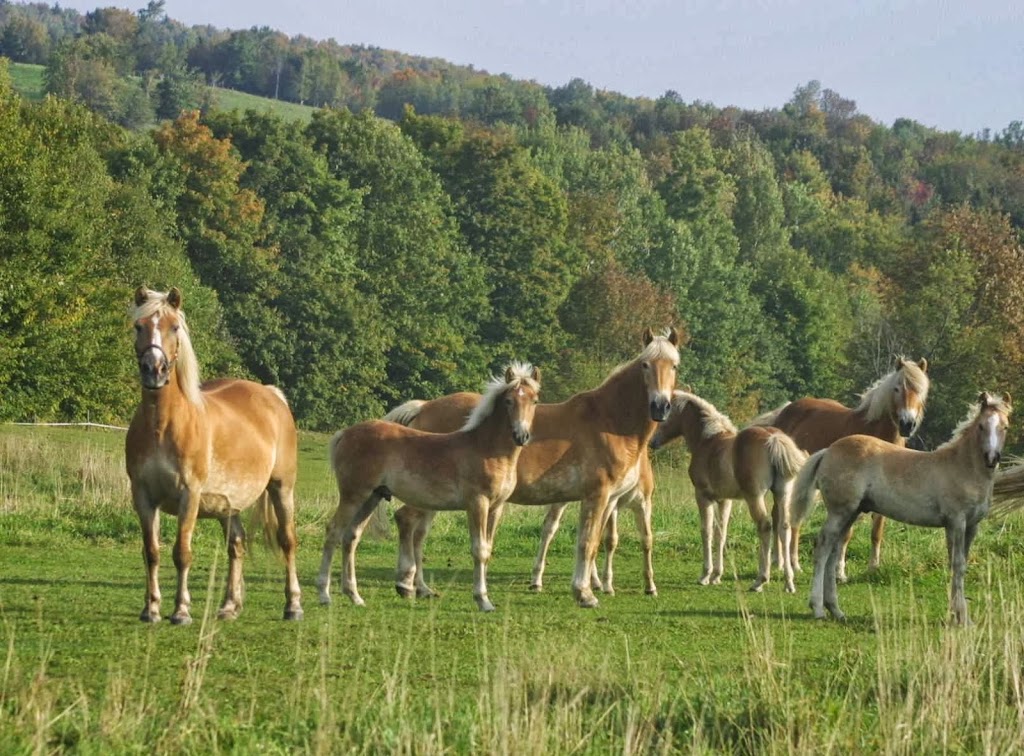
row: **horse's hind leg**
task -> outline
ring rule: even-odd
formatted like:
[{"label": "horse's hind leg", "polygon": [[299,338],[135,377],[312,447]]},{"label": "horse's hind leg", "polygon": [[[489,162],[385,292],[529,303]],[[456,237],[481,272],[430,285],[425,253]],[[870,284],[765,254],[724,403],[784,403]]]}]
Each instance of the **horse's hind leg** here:
[{"label": "horse's hind leg", "polygon": [[747,503],[751,516],[755,523],[760,543],[758,574],[754,582],[749,589],[755,592],[760,592],[765,584],[769,582],[771,565],[772,522],[765,505],[764,492],[760,492],[757,496],[748,496]]},{"label": "horse's hind leg", "polygon": [[869,565],[869,570],[877,570],[880,565],[880,555],[886,520],[882,515],[875,513],[872,516],[871,541],[872,547]]},{"label": "horse's hind leg", "polygon": [[778,558],[782,561],[780,567],[784,573],[785,583],[785,592],[795,594],[794,574],[791,557],[791,549],[792,531],[790,519],[790,503],[794,480],[776,481],[773,487],[773,529]]},{"label": "horse's hind leg", "polygon": [[228,570],[224,599],[218,613],[218,619],[236,619],[241,611],[244,598],[244,588],[242,574],[242,566],[245,544],[245,536],[241,521],[236,513],[220,519],[229,559]]},{"label": "horse's hind leg", "polygon": [[[827,583],[834,584],[835,556],[837,548],[844,532],[842,517],[836,514],[829,512],[817,538],[814,553],[814,571],[812,579],[809,603],[815,617],[819,619],[825,618],[825,596]],[[833,595],[835,589],[831,588]]]},{"label": "horse's hind leg", "polygon": [[533,569],[531,578],[530,591],[540,592],[543,588],[543,576],[546,566],[546,559],[550,544],[558,530],[560,526],[560,522],[568,503],[553,504],[548,508],[542,528],[540,545]]},{"label": "horse's hind leg", "polygon": [[297,540],[294,523],[294,486],[292,482],[272,482],[267,490],[276,518],[276,539],[284,557],[286,565],[286,578],[285,593],[286,603],[283,615],[284,620],[302,620],[303,612],[301,605],[301,591],[297,576],[296,559]]},{"label": "horse's hind leg", "polygon": [[845,615],[838,606],[838,564],[842,557],[844,545],[848,540],[849,531],[859,515],[856,511],[839,513],[836,518],[831,550],[826,556],[827,560],[825,569],[823,591],[823,603],[835,620],[845,620]]},{"label": "horse's hind leg", "polygon": [[644,569],[645,593],[652,596],[657,596],[657,590],[654,579],[653,562],[652,554],[653,550],[653,538],[651,518],[652,512],[652,503],[650,498],[644,495],[639,495],[630,503],[641,539],[644,559]]},{"label": "horse's hind leg", "polygon": [[[339,500],[339,504],[326,530],[321,562],[317,582],[321,604],[329,604],[331,600],[330,595],[330,572],[334,551],[344,538],[351,538],[349,531],[355,516],[360,510],[360,502],[364,503],[364,508],[373,502],[373,507],[369,508],[371,513],[381,497],[368,490],[361,499],[342,495]],[[343,586],[345,581],[346,567],[343,567]]]}]

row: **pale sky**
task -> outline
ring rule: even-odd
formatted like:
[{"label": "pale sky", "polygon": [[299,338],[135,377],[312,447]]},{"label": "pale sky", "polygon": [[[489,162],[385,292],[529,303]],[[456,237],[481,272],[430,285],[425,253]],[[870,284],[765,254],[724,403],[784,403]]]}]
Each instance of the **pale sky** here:
[{"label": "pale sky", "polygon": [[[696,100],[751,109],[782,106],[796,87],[813,79],[857,103],[859,111],[886,125],[903,116],[937,128],[974,134],[987,126],[997,133],[1014,120],[1024,120],[1024,0],[953,2],[930,0],[722,0],[523,0],[514,3],[483,0],[214,0],[166,0],[167,15],[189,25],[204,24],[233,29],[267,26],[289,34],[371,45],[445,60],[558,87],[576,76],[601,89],[654,97],[674,89],[688,102]],[[123,0],[92,2],[73,0],[60,5],[85,12],[101,5],[124,6]],[[132,10],[145,6],[144,0],[136,0]]]}]

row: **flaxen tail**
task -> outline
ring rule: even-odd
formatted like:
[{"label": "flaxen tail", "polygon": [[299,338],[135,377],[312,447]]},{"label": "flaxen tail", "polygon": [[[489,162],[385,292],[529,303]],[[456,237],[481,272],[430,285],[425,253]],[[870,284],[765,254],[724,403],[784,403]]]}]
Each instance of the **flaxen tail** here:
[{"label": "flaxen tail", "polygon": [[798,447],[794,440],[783,432],[777,432],[768,437],[766,444],[775,479],[788,480],[794,478],[801,470],[808,458],[806,453]]},{"label": "flaxen tail", "polygon": [[781,413],[791,402],[786,402],[773,410],[764,413],[756,417],[747,423],[746,427],[761,426],[773,426]]},{"label": "flaxen tail", "polygon": [[264,543],[273,551],[279,555],[282,551],[277,537],[279,524],[276,511],[268,493],[264,491],[254,506],[250,517],[249,528],[250,533],[262,528]]},{"label": "flaxen tail", "polygon": [[415,399],[406,402],[393,409],[381,418],[386,421],[408,426],[416,419],[426,401]]},{"label": "flaxen tail", "polygon": [[797,477],[791,502],[791,523],[796,526],[806,518],[813,506],[817,485],[817,473],[827,449],[817,452],[809,457]]}]

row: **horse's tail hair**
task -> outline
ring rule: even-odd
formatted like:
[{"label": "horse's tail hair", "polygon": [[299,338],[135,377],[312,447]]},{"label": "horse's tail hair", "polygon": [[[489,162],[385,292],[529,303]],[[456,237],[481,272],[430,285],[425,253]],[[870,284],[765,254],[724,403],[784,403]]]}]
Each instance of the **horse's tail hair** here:
[{"label": "horse's tail hair", "polygon": [[764,413],[752,419],[747,425],[747,427],[760,426],[770,426],[774,425],[778,417],[781,413],[791,402],[786,402],[775,409]]},{"label": "horse's tail hair", "polygon": [[[390,529],[387,516],[383,513],[384,507],[377,507],[369,524],[369,531],[371,535],[383,538],[390,537]],[[335,459],[337,446],[341,440],[344,430],[340,430],[333,435],[328,444],[328,461],[337,479],[337,473]],[[418,402],[422,404],[422,400],[413,400],[392,411],[389,415],[393,414],[403,407]],[[415,414],[410,417],[409,422],[414,418]],[[386,415],[384,419],[389,419]]]},{"label": "horse's tail hair", "polygon": [[1024,463],[1017,461],[1017,463],[998,471],[995,477],[993,485],[991,515],[996,516],[1003,516],[1024,507]]},{"label": "horse's tail hair", "polygon": [[777,432],[769,436],[766,440],[766,444],[775,479],[789,480],[795,477],[806,463],[808,456],[804,451],[800,449],[790,436],[782,432]]},{"label": "horse's tail hair", "polygon": [[817,475],[819,467],[828,449],[817,452],[809,457],[797,477],[791,502],[791,523],[796,526],[806,518],[813,506],[815,494],[817,490]]},{"label": "horse's tail hair", "polygon": [[423,406],[426,402],[424,400],[414,399],[406,402],[388,412],[382,419],[386,421],[408,426],[413,422],[420,413]]},{"label": "horse's tail hair", "polygon": [[263,532],[263,540],[267,547],[279,555],[282,550],[277,536],[279,524],[275,507],[272,503],[268,492],[264,491],[253,508],[249,526],[250,533],[261,528]]}]

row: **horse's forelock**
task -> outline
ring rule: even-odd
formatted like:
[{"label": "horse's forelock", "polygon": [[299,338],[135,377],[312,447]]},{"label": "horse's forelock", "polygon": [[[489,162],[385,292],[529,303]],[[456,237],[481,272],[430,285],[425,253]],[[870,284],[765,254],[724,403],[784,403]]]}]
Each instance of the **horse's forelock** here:
[{"label": "horse's forelock", "polygon": [[678,364],[680,357],[677,346],[672,343],[667,336],[655,336],[650,343],[646,345],[642,352],[637,357],[634,361],[648,361],[664,359],[668,359]]},{"label": "horse's forelock", "polygon": [[900,360],[901,372],[908,388],[918,395],[923,404],[926,400],[930,385],[930,381],[926,372],[916,363],[901,357]]},{"label": "horse's forelock", "polygon": [[[461,430],[465,431],[477,428],[493,413],[495,401],[508,390],[524,385],[536,392],[540,391],[540,383],[533,378],[534,367],[529,363],[514,361],[508,365],[501,375],[492,376],[485,389],[482,397],[468,417]],[[505,380],[506,373],[511,374],[511,380]]]}]

